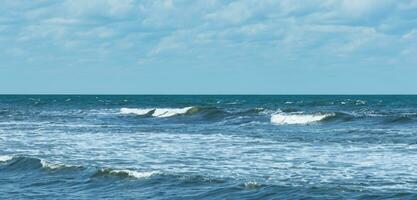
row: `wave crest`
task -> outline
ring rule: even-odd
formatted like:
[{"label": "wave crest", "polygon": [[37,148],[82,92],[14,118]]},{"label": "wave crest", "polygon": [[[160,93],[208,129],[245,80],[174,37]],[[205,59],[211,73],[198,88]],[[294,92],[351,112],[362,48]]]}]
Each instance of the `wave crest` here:
[{"label": "wave crest", "polygon": [[0,162],[6,162],[13,159],[13,156],[4,155],[0,155]]},{"label": "wave crest", "polygon": [[243,184],[244,187],[248,189],[255,189],[263,186],[262,184],[257,182],[251,181],[249,182],[247,182]]},{"label": "wave crest", "polygon": [[127,177],[131,177],[139,179],[146,178],[150,177],[154,175],[161,174],[159,171],[155,171],[143,172],[130,169],[120,169],[104,168],[69,165],[58,163],[54,163],[41,159],[32,157],[18,156],[11,156],[5,155],[0,157],[0,162],[6,163],[6,169],[13,170],[33,170],[40,169],[53,171],[57,172],[63,170],[74,170],[82,172],[83,171],[88,171],[93,169],[91,176],[108,176]]},{"label": "wave crest", "polygon": [[3,155],[5,156],[0,156],[0,162],[6,162],[10,169],[34,169],[41,168],[45,169],[54,170],[68,168],[79,168],[80,166],[67,165],[59,163],[51,162],[42,159],[31,157],[19,156],[15,156]]},{"label": "wave crest", "polygon": [[54,163],[48,162],[44,160],[40,160],[40,162],[42,166],[42,168],[47,168],[53,170],[61,168],[70,167],[72,166],[67,166],[63,164],[58,163]]},{"label": "wave crest", "polygon": [[133,170],[123,169],[118,170],[116,169],[99,169],[95,175],[108,175],[124,177],[131,177],[139,179],[144,178],[148,178],[154,175],[160,174],[160,172],[156,171],[142,172]]},{"label": "wave crest", "polygon": [[164,118],[165,117],[171,117],[177,115],[185,114],[190,111],[192,111],[196,108],[192,107],[186,107],[184,108],[150,108],[146,109],[136,108],[121,108],[120,111],[121,114],[133,114],[142,116],[149,115],[153,116],[154,117]]},{"label": "wave crest", "polygon": [[154,110],[155,109],[146,109],[130,108],[121,108],[120,111],[121,114],[129,114],[142,115],[146,115]]},{"label": "wave crest", "polygon": [[316,122],[321,121],[330,117],[332,117],[336,115],[334,113],[320,114],[291,114],[275,113],[277,114],[272,114],[271,119],[271,123],[279,125],[292,124],[307,124]]}]

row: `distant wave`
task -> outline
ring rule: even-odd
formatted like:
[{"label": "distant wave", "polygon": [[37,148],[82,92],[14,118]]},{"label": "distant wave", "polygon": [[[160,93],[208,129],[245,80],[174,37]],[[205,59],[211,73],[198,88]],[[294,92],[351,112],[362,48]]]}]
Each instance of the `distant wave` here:
[{"label": "distant wave", "polygon": [[131,114],[144,116],[145,115],[150,115],[150,116],[162,118],[167,117],[172,117],[172,116],[184,114],[192,110],[195,107],[186,107],[184,108],[148,108],[144,109],[140,108],[121,108],[120,111],[121,114]]},{"label": "distant wave", "polygon": [[186,107],[182,108],[121,108],[119,113],[126,115],[134,115],[146,117],[167,118],[171,117],[188,115],[187,116],[201,117],[207,120],[220,119],[228,115],[231,114],[219,108],[213,107]]},{"label": "distant wave", "polygon": [[278,125],[293,124],[307,124],[324,120],[325,119],[335,116],[335,114],[333,113],[319,114],[302,114],[296,113],[298,114],[291,114],[277,113],[271,115],[271,123]]},{"label": "distant wave", "polygon": [[[164,118],[177,116],[184,115],[200,117],[207,120],[212,119],[222,120],[226,119],[229,120],[241,117],[257,115],[261,114],[265,115],[269,115],[272,111],[265,110],[264,108],[254,108],[242,110],[234,111],[228,111],[224,109],[220,108],[212,107],[186,107],[182,108],[120,108],[120,114],[130,115],[147,116],[160,118]],[[323,120],[332,117],[336,115],[335,113],[315,114],[304,114],[300,111],[296,112],[292,112],[296,109],[286,109],[277,113],[272,114],[270,121],[274,124],[280,125],[287,124],[306,124],[315,122]],[[198,117],[193,119],[199,119]]]},{"label": "distant wave", "polygon": [[[186,107],[140,107],[136,108],[132,107],[123,107],[99,109],[95,108],[90,110],[71,109],[57,110],[48,110],[30,114],[36,114],[35,120],[22,120],[18,117],[7,119],[0,122],[0,126],[41,126],[51,128],[100,128],[104,125],[91,123],[96,121],[112,119],[114,116],[116,124],[120,120],[125,120],[129,123],[137,123],[137,120],[145,120],[145,124],[153,119],[164,118],[156,123],[219,123],[227,125],[237,125],[262,122],[263,123],[278,125],[291,124],[308,124],[321,121],[332,122],[343,122],[361,120],[374,120],[381,123],[398,124],[414,123],[417,119],[417,115],[413,111],[403,112],[392,111],[381,108],[371,108],[351,109],[345,110],[341,109],[325,108],[323,110],[309,109],[298,106],[284,106],[281,108],[271,107],[263,105],[258,107],[223,106],[207,106],[197,105]],[[13,111],[18,116],[27,114]],[[71,124],[65,119],[74,120]],[[80,119],[92,119],[84,124],[85,120]],[[107,126],[112,126],[111,121]]]}]

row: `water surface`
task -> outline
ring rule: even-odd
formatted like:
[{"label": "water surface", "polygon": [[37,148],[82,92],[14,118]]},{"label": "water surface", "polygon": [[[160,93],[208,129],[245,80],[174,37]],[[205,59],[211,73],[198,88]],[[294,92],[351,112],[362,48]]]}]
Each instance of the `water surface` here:
[{"label": "water surface", "polygon": [[383,198],[404,199],[417,199],[417,96],[94,96],[2,95],[0,101],[0,199],[84,199],[100,198],[119,199],[297,199],[301,198],[324,199],[379,199]]}]

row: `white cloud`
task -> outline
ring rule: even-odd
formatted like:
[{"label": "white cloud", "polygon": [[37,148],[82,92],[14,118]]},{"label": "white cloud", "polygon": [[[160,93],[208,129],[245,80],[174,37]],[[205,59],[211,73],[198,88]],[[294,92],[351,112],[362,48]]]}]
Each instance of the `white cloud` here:
[{"label": "white cloud", "polygon": [[77,35],[84,39],[87,38],[97,38],[104,39],[109,38],[116,35],[117,34],[115,30],[111,28],[102,26],[100,27],[95,27],[85,31],[77,33],[79,34]]},{"label": "white cloud", "polygon": [[252,9],[247,6],[251,6],[241,1],[237,1],[229,4],[220,9],[206,15],[205,18],[209,19],[214,20],[219,23],[226,22],[235,24],[240,23],[244,21],[252,16]]},{"label": "white cloud", "polygon": [[[0,32],[3,36],[1,45],[6,46],[5,41],[13,41],[18,43],[6,43],[20,49],[31,48],[50,47],[51,54],[59,54],[60,50],[78,52],[84,47],[88,53],[99,48],[110,56],[142,57],[146,54],[150,57],[183,55],[177,59],[186,59],[190,57],[216,57],[213,49],[221,50],[225,56],[238,53],[249,56],[260,54],[277,55],[274,59],[278,60],[285,56],[284,51],[294,56],[309,54],[326,55],[338,54],[354,59],[360,53],[368,53],[383,58],[387,56],[381,50],[381,44],[394,46],[399,49],[407,49],[410,44],[403,40],[415,40],[416,34],[414,30],[417,24],[413,17],[417,11],[416,0],[395,1],[391,0],[311,0],[307,1],[279,0],[258,1],[254,0],[237,1],[203,0],[186,1],[164,0],[145,0],[141,1],[125,0],[86,0],[48,1],[35,1],[37,2],[6,1],[0,9]],[[37,42],[42,45],[29,47],[30,44]]]},{"label": "white cloud", "polygon": [[80,24],[82,21],[78,19],[70,18],[52,17],[54,18],[45,19],[43,22],[47,24],[54,25],[73,25]]},{"label": "white cloud", "polygon": [[402,38],[406,40],[416,40],[417,38],[417,29],[412,29],[412,30],[403,35]]},{"label": "white cloud", "polygon": [[64,3],[63,7],[67,8],[67,14],[88,17],[92,17],[96,16],[101,17],[106,17],[121,18],[128,17],[138,11],[134,9],[134,1],[130,0],[87,0],[89,1],[81,0],[68,0]]},{"label": "white cloud", "polygon": [[157,43],[155,47],[150,50],[149,56],[154,56],[163,53],[167,51],[180,51],[186,49],[187,45],[185,41],[189,40],[191,38],[188,38],[189,32],[187,31],[177,31],[168,36],[164,37]]}]

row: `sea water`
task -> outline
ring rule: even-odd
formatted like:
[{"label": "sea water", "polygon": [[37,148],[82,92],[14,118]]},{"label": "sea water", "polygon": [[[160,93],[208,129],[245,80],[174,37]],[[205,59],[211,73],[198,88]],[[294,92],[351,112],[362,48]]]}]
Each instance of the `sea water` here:
[{"label": "sea water", "polygon": [[383,198],[402,199],[417,199],[417,96],[187,96],[171,96],[55,95],[1,95],[0,100],[0,199],[209,199],[379,199]]}]

